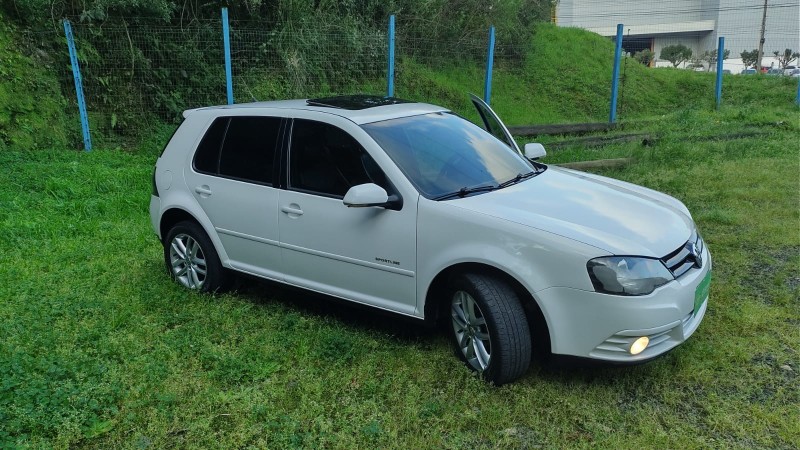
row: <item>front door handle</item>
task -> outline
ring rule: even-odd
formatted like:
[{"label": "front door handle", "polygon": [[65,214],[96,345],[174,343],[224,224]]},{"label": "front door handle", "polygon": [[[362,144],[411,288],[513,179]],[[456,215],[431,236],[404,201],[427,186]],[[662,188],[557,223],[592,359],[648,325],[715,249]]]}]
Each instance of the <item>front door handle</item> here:
[{"label": "front door handle", "polygon": [[281,211],[287,214],[291,217],[295,217],[303,215],[303,210],[296,204],[292,204],[290,205],[281,207]]},{"label": "front door handle", "polygon": [[201,197],[208,197],[213,193],[208,185],[203,185],[201,186],[196,186],[195,188],[195,192],[199,194],[200,194]]}]

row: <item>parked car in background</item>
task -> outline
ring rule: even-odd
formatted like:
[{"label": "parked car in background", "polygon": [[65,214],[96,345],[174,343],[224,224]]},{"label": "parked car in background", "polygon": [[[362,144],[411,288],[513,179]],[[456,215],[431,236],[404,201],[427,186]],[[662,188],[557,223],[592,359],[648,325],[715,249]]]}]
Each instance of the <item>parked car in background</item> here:
[{"label": "parked car in background", "polygon": [[748,68],[741,71],[740,74],[747,75],[751,75],[756,74],[756,69],[750,68]]},{"label": "parked car in background", "polygon": [[771,75],[775,76],[776,75],[781,76],[779,75],[784,75],[784,70],[779,68],[771,68],[767,71],[767,75]]},{"label": "parked car in background", "polygon": [[792,65],[788,65],[790,66],[786,66],[783,71],[783,74],[787,76],[791,76],[793,71],[799,67]]},{"label": "parked car in background", "polygon": [[795,68],[797,69],[792,70],[790,74],[791,77],[800,77],[800,68]]},{"label": "parked car in background", "polygon": [[623,364],[649,361],[687,340],[697,330],[707,309],[712,266],[710,254],[686,206],[671,196],[629,183],[537,162],[546,153],[540,144],[527,144],[522,151],[496,114],[479,98],[471,96],[482,124],[476,125],[442,107],[377,96],[349,96],[328,98],[251,103],[189,110],[154,168],[150,213],[153,227],[163,246],[166,270],[176,282],[189,289],[212,292],[227,288],[234,273],[246,274],[333,296],[430,324],[444,323],[457,356],[470,368],[497,385],[513,381],[527,372],[535,345],[547,353]]}]

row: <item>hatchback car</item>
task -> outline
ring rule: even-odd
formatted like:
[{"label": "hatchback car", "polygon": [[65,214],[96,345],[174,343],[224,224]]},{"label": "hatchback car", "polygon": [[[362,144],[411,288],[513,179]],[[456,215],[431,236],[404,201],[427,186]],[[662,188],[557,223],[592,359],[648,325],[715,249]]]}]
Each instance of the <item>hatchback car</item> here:
[{"label": "hatchback car", "polygon": [[529,367],[534,344],[552,354],[620,363],[640,363],[662,354],[686,340],[697,328],[706,312],[711,272],[711,257],[686,207],[673,197],[629,183],[537,162],[546,153],[540,144],[527,144],[522,152],[496,114],[479,98],[472,96],[483,126],[478,126],[442,107],[385,97],[353,96],[253,103],[190,110],[155,165],[150,211],[153,226],[163,245],[166,268],[173,278],[187,288],[210,292],[228,288],[234,273],[243,273],[337,297],[432,324],[444,321],[456,353],[469,367],[498,385],[521,377]]}]

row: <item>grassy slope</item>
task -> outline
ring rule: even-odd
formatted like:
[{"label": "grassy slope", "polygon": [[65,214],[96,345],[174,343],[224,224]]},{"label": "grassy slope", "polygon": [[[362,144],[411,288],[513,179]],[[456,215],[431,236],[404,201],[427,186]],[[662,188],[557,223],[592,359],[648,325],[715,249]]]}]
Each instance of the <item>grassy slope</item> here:
[{"label": "grassy slope", "polygon": [[[532,38],[522,67],[498,66],[493,74],[492,105],[508,125],[608,121],[614,47],[610,40],[582,29],[558,28],[550,24],[540,24]],[[691,107],[714,107],[715,74],[668,68],[654,69],[645,67],[631,59],[622,62],[618,114],[619,121],[647,118]],[[465,94],[470,91],[482,96],[485,67],[481,65],[460,63],[455,67],[424,67],[403,59],[398,63],[397,96],[446,105],[471,118],[477,118]],[[723,81],[724,91],[723,100],[726,105],[771,106],[789,105],[795,98],[798,80],[779,77],[759,77],[756,83],[752,77],[725,75]]]}]

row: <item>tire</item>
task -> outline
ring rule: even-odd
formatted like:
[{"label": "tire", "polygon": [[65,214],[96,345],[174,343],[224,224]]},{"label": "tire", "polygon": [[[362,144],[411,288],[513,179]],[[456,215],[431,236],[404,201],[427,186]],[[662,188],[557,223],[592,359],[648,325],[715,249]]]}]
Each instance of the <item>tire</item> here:
[{"label": "tire", "polygon": [[455,353],[469,368],[479,373],[484,379],[498,386],[513,381],[523,375],[530,366],[532,351],[531,335],[525,313],[517,295],[506,283],[495,278],[476,274],[463,274],[452,278],[448,292],[449,312],[450,322],[448,326]]},{"label": "tire", "polygon": [[218,254],[206,232],[197,223],[190,221],[183,221],[172,227],[164,239],[164,259],[167,271],[173,279],[184,287],[202,292],[223,292],[231,287],[233,276],[222,266]]}]

